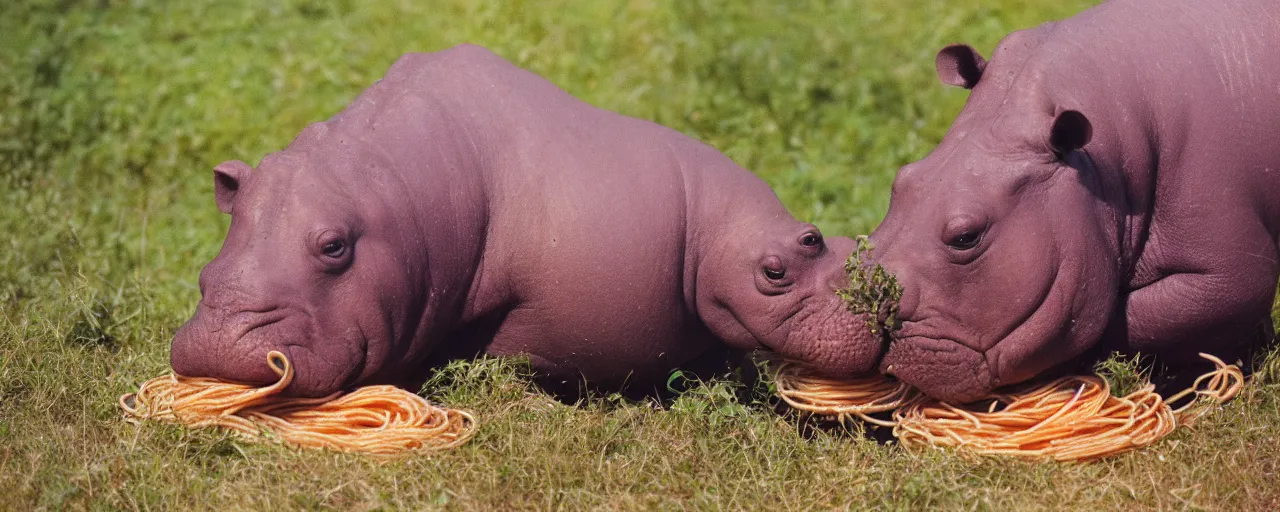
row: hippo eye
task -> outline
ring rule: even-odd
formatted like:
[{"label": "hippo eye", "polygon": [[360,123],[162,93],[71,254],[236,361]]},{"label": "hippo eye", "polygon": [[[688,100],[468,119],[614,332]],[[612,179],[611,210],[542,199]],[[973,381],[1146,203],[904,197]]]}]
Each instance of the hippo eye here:
[{"label": "hippo eye", "polygon": [[976,247],[981,237],[981,233],[974,231],[966,231],[954,237],[949,241],[948,240],[947,245],[956,250],[968,250]]},{"label": "hippo eye", "polygon": [[322,251],[328,258],[339,259],[345,255],[347,248],[345,241],[339,239],[328,242],[323,245],[321,249]]},{"label": "hippo eye", "polygon": [[984,234],[989,226],[989,222],[984,214],[965,213],[956,216],[949,221],[943,231],[941,239],[951,250],[962,252],[974,249],[980,244]]},{"label": "hippo eye", "polygon": [[782,280],[785,276],[785,269],[775,269],[767,267],[764,270],[764,274],[768,279],[773,280]]},{"label": "hippo eye", "polygon": [[807,233],[801,238],[800,242],[803,246],[810,247],[821,245],[823,242],[822,236],[818,234],[814,233]]}]

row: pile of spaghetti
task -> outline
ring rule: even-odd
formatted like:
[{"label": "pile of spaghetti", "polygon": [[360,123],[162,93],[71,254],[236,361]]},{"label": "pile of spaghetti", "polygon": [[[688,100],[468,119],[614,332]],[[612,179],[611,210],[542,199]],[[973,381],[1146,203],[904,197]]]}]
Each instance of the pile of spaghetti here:
[{"label": "pile of spaghetti", "polygon": [[[1149,445],[1171,433],[1176,427],[1190,424],[1214,406],[1237,396],[1245,381],[1240,369],[1206,353],[1200,355],[1215,364],[1215,370],[1199,377],[1192,387],[1165,400],[1150,383],[1123,397],[1113,397],[1108,383],[1098,376],[1072,376],[1037,385],[1028,385],[1010,393],[994,395],[973,405],[952,405],[929,399],[903,383],[876,374],[842,382],[821,378],[794,364],[783,362],[775,375],[779,396],[793,408],[823,415],[859,417],[874,424],[893,427],[893,433],[905,447],[936,446],[953,447],[980,453],[1060,460],[1091,460]],[[892,420],[879,419],[869,415],[892,411]],[[1169,404],[1190,398],[1189,402],[1175,409]]]},{"label": "pile of spaghetti", "polygon": [[205,378],[189,378],[172,374],[152,379],[143,384],[137,392],[120,397],[120,405],[129,421],[151,419],[197,427],[215,426],[229,429],[251,440],[274,439],[295,446],[324,448],[382,456],[450,449],[464,444],[474,435],[475,421],[467,412],[436,407],[417,395],[392,386],[366,386],[347,394],[338,393],[322,398],[290,398],[279,395],[294,378],[294,369],[283,353],[271,351],[267,362],[281,378],[275,383],[263,388]]}]

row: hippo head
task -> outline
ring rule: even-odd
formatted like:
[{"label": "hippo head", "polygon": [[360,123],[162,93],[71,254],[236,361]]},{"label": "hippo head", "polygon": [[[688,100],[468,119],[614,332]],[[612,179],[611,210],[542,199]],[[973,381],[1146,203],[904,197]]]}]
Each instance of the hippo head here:
[{"label": "hippo head", "polygon": [[285,392],[300,396],[323,396],[377,375],[380,379],[392,371],[387,362],[403,359],[425,322],[425,283],[409,277],[424,275],[425,258],[401,246],[411,226],[375,195],[361,192],[373,182],[329,171],[335,162],[304,158],[284,152],[267,155],[257,171],[238,161],[223,163],[215,169],[215,197],[220,211],[231,215],[230,227],[220,253],[200,272],[201,299],[193,317],[177,332],[171,346],[171,366],[180,375],[262,384],[278,380],[265,361],[269,350],[283,351],[296,369],[295,379]]},{"label": "hippo head", "polygon": [[966,45],[945,48],[937,58],[939,74],[945,83],[974,89],[966,105],[940,145],[924,159],[901,168],[895,178],[888,215],[871,236],[874,260],[896,276],[905,289],[897,316],[901,326],[894,332],[879,367],[938,399],[957,402],[976,400],[999,386],[1025,380],[1084,351],[1099,339],[1115,304],[1118,284],[1117,245],[1112,236],[1117,218],[1100,191],[1099,178],[1083,148],[1091,140],[1091,124],[1082,113],[1051,104],[1038,90],[1008,92],[1010,70],[996,69],[990,85],[982,79],[986,62]]},{"label": "hippo head", "polygon": [[835,291],[848,285],[843,263],[853,251],[854,242],[848,237],[824,237],[814,225],[797,222],[784,213],[766,221],[751,219],[739,225],[752,227],[726,230],[736,236],[728,238],[698,269],[698,312],[714,333],[732,347],[746,351],[763,350],[805,364],[820,373],[837,377],[868,372],[874,369],[879,347],[867,341],[872,335],[864,318],[850,313]]}]

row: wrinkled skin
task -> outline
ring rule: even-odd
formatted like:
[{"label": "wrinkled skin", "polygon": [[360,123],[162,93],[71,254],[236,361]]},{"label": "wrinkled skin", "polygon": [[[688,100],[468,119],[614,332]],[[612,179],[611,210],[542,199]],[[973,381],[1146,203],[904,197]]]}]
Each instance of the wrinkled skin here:
[{"label": "wrinkled skin", "polygon": [[1069,19],[1013,33],[1000,42],[989,64],[969,46],[944,47],[935,61],[942,82],[972,89],[968,102],[939,146],[923,160],[904,166],[895,179],[888,216],[871,236],[875,260],[897,275],[905,290],[900,309],[901,322],[880,362],[881,369],[940,399],[961,402],[977,399],[997,387],[1024,381],[1066,363],[1092,347],[1153,354],[1173,366],[1192,364],[1200,350],[1231,357],[1242,344],[1273,336],[1269,314],[1280,272],[1277,244],[1280,222],[1280,86],[1280,30],[1274,1],[1113,0]]},{"label": "wrinkled skin", "polygon": [[715,350],[772,350],[835,374],[870,371],[875,363],[862,344],[846,343],[867,331],[863,322],[846,311],[833,290],[844,283],[842,264],[854,246],[849,238],[824,238],[814,226],[794,220],[765,183],[712,148],[661,126],[591,107],[482,48],[466,45],[442,52],[407,55],[334,119],[307,127],[286,150],[266,156],[257,169],[233,160],[215,168],[216,203],[233,218],[222,250],[200,275],[202,301],[172,342],[171,362],[176,373],[254,383],[275,381],[264,361],[268,350],[283,350],[298,370],[288,393],[310,397],[374,382],[412,383],[440,353],[524,355],[542,375],[579,377],[604,385],[655,378]]}]

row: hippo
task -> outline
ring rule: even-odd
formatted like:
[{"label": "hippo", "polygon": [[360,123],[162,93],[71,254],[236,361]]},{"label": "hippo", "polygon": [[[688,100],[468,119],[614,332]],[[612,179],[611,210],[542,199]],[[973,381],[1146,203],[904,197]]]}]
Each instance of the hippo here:
[{"label": "hippo", "polygon": [[923,159],[898,169],[886,217],[870,236],[873,260],[895,275],[903,288],[896,327],[886,342],[874,341],[880,369],[939,399],[962,403],[1058,369],[1087,353],[1119,351],[1151,357],[1173,373],[1193,368],[1199,351],[1228,356],[1275,338],[1270,315],[1280,269],[1280,56],[1280,11],[1272,0],[1110,0],[1070,18],[1011,33],[999,42],[989,63],[969,45],[946,46],[936,56],[936,69],[942,83],[972,90],[965,105],[939,145]]},{"label": "hippo", "polygon": [[855,246],[850,238],[826,237],[813,225],[795,220],[766,183],[713,148],[658,124],[595,108],[481,47],[465,44],[441,52],[404,54],[382,78],[329,120],[308,125],[284,150],[266,155],[256,169],[238,160],[214,167],[215,204],[232,218],[221,251],[199,273],[201,298],[192,317],[174,334],[170,361],[175,374],[260,384],[278,378],[264,362],[268,350],[282,351],[294,364],[297,376],[285,392],[295,396],[320,396],[368,383],[407,383],[429,371],[438,354],[526,356],[537,375],[582,379],[605,387],[656,379],[707,354],[767,350],[836,375],[872,369],[858,344],[846,343],[866,330],[865,323],[849,313],[834,291],[846,282],[842,265]]}]

